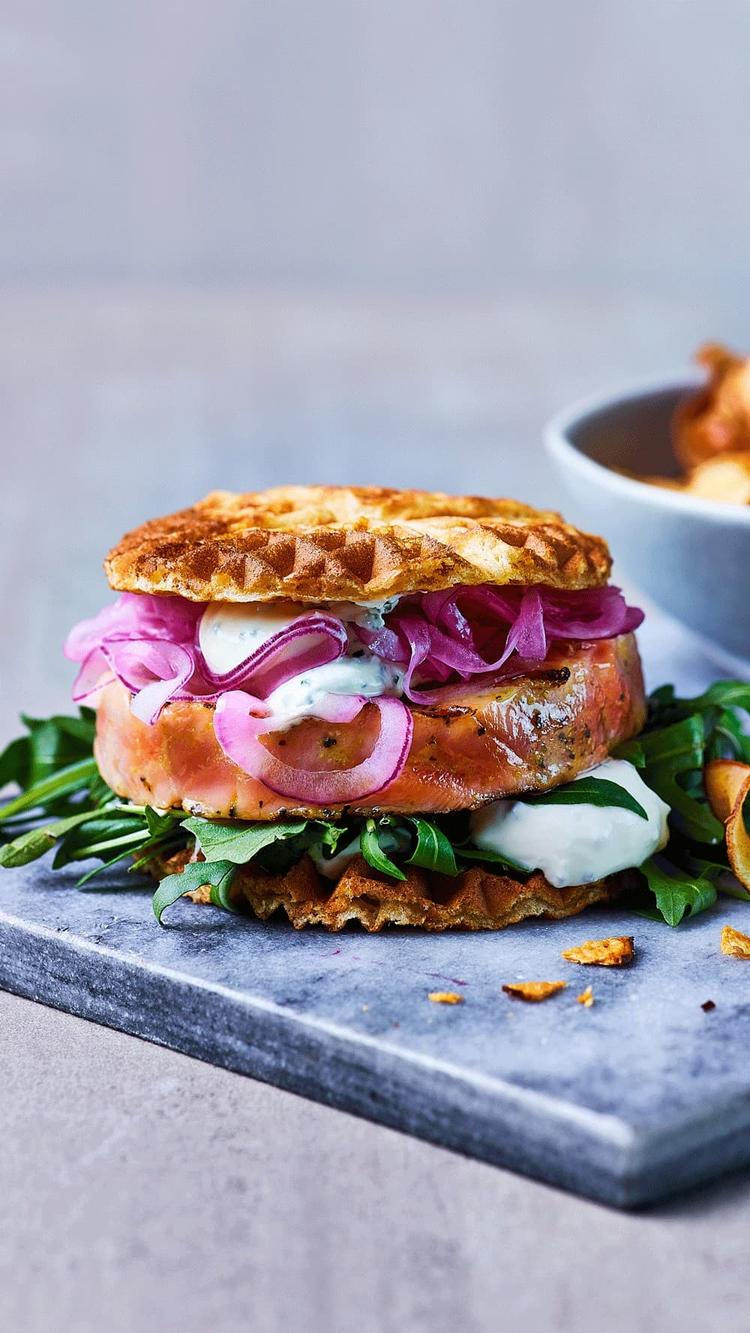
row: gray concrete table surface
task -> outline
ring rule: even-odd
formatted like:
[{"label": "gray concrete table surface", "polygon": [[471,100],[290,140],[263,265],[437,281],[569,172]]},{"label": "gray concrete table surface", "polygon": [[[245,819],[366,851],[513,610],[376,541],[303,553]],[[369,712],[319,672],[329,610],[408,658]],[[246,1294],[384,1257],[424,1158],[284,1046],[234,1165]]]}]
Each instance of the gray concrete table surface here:
[{"label": "gray concrete table surface", "polygon": [[[750,1217],[750,1180],[746,1174],[640,1215],[623,1215],[15,997],[0,994],[0,1326],[22,1333],[213,1329],[453,1333],[517,1327],[563,1333],[716,1330],[746,1330],[746,1239]],[[487,301],[439,302],[181,290],[91,291],[0,296],[0,399],[2,403],[0,741],[12,735],[19,707],[38,714],[66,706],[70,674],[57,651],[66,627],[103,600],[100,556],[125,528],[218,486],[253,488],[286,480],[366,481],[512,494],[535,503],[562,503],[539,448],[539,425],[555,406],[600,385],[682,365],[696,343],[709,336],[743,339],[736,315],[722,300],[698,309],[685,297],[627,292],[514,292]]]}]

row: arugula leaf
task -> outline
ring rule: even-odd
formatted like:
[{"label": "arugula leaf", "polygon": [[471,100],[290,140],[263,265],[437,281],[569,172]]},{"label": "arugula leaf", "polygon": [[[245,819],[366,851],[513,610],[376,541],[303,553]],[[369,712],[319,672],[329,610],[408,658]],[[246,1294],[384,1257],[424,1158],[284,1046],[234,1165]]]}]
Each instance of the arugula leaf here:
[{"label": "arugula leaf", "polygon": [[91,754],[93,742],[93,727],[82,743],[79,734],[69,732],[66,722],[75,723],[76,719],[67,719],[55,717],[47,719],[32,719],[24,716],[23,720],[29,731],[29,769],[27,779],[28,785],[34,785],[61,768]]},{"label": "arugula leaf", "polygon": [[[27,734],[10,743],[0,755],[0,787],[16,782],[21,792],[0,809],[0,866],[25,864],[57,845],[54,867],[89,859],[98,863],[79,880],[80,885],[126,858],[136,872],[156,859],[163,862],[194,838],[207,859],[163,879],[153,898],[158,920],[169,905],[200,884],[210,884],[212,902],[232,911],[231,889],[237,866],[255,860],[272,873],[281,873],[308,849],[330,856],[356,840],[369,865],[402,882],[408,865],[454,875],[476,861],[521,877],[529,873],[505,856],[469,845],[467,815],[353,818],[339,823],[322,819],[260,822],[212,821],[120,802],[99,775],[92,753],[95,713],[83,708],[78,717],[24,718]],[[641,769],[646,783],[670,804],[671,836],[667,855],[648,861],[641,869],[664,919],[672,925],[711,905],[718,891],[750,898],[732,879],[723,846],[723,828],[712,815],[704,792],[703,765],[710,758],[734,757],[750,763],[750,738],[745,731],[741,711],[750,711],[750,685],[720,681],[695,699],[679,699],[671,686],[653,693],[644,732],[613,752]],[[615,805],[646,817],[640,803],[616,783],[593,777],[524,798],[532,803]]]},{"label": "arugula leaf", "polygon": [[95,759],[91,757],[66,766],[50,776],[41,780],[27,789],[0,809],[0,821],[5,821],[20,812],[43,808],[51,802],[63,796],[68,796],[85,788],[89,782],[98,772]]},{"label": "arugula leaf", "polygon": [[693,796],[678,782],[675,770],[667,765],[654,765],[647,768],[645,777],[648,784],[671,808],[673,822],[677,816],[680,830],[687,838],[697,842],[713,845],[722,843],[724,838],[724,828],[720,821],[713,815],[707,802]]},{"label": "arugula leaf", "polygon": [[108,786],[97,772],[95,776],[88,786],[88,797],[91,802],[99,806],[104,806],[117,799],[115,792]]},{"label": "arugula leaf", "polygon": [[643,733],[637,739],[646,761],[647,766],[659,763],[679,762],[683,768],[700,767],[703,761],[705,742],[704,726],[700,715],[694,714],[656,730]]},{"label": "arugula leaf", "polygon": [[360,831],[360,850],[365,860],[375,869],[400,881],[406,881],[406,875],[386,854],[381,847],[379,839],[379,827],[375,819],[369,817]]},{"label": "arugula leaf", "polygon": [[723,758],[737,759],[745,763],[750,763],[750,737],[745,731],[738,717],[729,710],[722,710],[718,714],[713,730],[713,734],[709,735],[706,746],[706,756],[708,760]]},{"label": "arugula leaf", "polygon": [[750,737],[737,716],[737,711],[750,713],[750,684],[734,681],[717,681],[699,696],[683,699],[676,697],[673,686],[664,686],[650,695],[646,734],[662,729],[670,723],[688,719],[697,719],[703,724],[707,758],[729,757],[750,763]]},{"label": "arugula leaf", "polygon": [[512,871],[514,875],[528,875],[532,872],[504,855],[488,849],[484,849],[462,845],[456,848],[456,855],[461,859],[473,860],[502,866],[505,870]]},{"label": "arugula leaf", "polygon": [[[76,887],[83,890],[92,879],[98,876],[104,871],[121,862],[130,858],[134,855],[134,848],[127,847],[108,860],[104,860],[82,875],[76,882]],[[100,891],[123,891],[120,884],[115,885],[107,884],[103,886],[94,886]],[[132,870],[136,867],[132,865],[128,868]]]},{"label": "arugula leaf", "polygon": [[583,777],[577,781],[554,788],[544,792],[523,797],[524,803],[538,806],[564,804],[574,805],[585,804],[601,807],[613,807],[626,809],[646,820],[648,819],[647,812],[632,794],[619,784],[607,779],[591,777]]},{"label": "arugula leaf", "polygon": [[47,853],[63,835],[96,818],[96,812],[85,811],[41,827],[32,829],[0,848],[0,867],[16,867],[28,864]]},{"label": "arugula leaf", "polygon": [[216,905],[232,911],[236,909],[230,898],[231,885],[237,870],[236,864],[227,860],[206,861],[187,864],[183,871],[164,877],[153,895],[152,904],[154,913],[160,925],[164,924],[162,919],[164,911],[181,897],[189,892],[207,884],[211,885],[211,901]]},{"label": "arugula leaf", "polygon": [[148,830],[152,837],[158,837],[174,829],[176,823],[180,820],[180,816],[172,812],[160,813],[150,806],[146,806],[144,812],[145,819]]},{"label": "arugula leaf", "polygon": [[237,913],[239,909],[232,900],[230,892],[236,870],[235,866],[218,879],[211,881],[211,904],[230,912]]},{"label": "arugula leaf", "polygon": [[675,927],[687,916],[693,916],[712,906],[717,900],[717,887],[705,876],[692,876],[683,872],[673,875],[662,869],[654,858],[650,858],[639,868],[655,897],[657,908],[668,925]]},{"label": "arugula leaf", "polygon": [[458,875],[460,872],[450,840],[436,824],[417,817],[409,817],[409,821],[415,828],[417,841],[414,851],[407,859],[407,863],[425,869],[453,876]]},{"label": "arugula leaf", "polygon": [[725,708],[738,708],[750,713],[750,684],[738,681],[723,680],[714,682],[709,688],[700,695],[684,699],[677,697],[671,685],[664,686],[652,693],[649,700],[651,714],[658,719],[661,714],[665,714],[672,718],[689,716],[696,713],[702,713],[714,707]]},{"label": "arugula leaf", "polygon": [[[698,842],[716,844],[723,841],[724,831],[723,826],[710,810],[703,785],[702,772],[705,755],[705,737],[704,722],[700,715],[693,714],[652,732],[645,733],[638,739],[646,761],[644,780],[671,808],[681,833],[688,838]],[[697,773],[699,778],[699,796],[691,794],[684,785],[692,773]]]},{"label": "arugula leaf", "polygon": [[337,852],[339,844],[344,836],[349,836],[350,830],[346,825],[318,821],[317,825],[320,831],[319,837],[320,845],[328,850],[333,855]]},{"label": "arugula leaf", "polygon": [[29,768],[29,739],[26,735],[11,741],[0,754],[0,790],[11,783],[15,783],[21,788],[25,787]]},{"label": "arugula leaf", "polygon": [[723,864],[701,858],[689,856],[686,859],[687,868],[696,876],[707,879],[714,883],[719,893],[743,901],[750,901],[750,892],[735,878],[727,859]]},{"label": "arugula leaf", "polygon": [[171,833],[152,838],[145,842],[132,854],[134,858],[131,871],[135,872],[150,866],[157,857],[162,861],[166,860],[177,852],[185,849],[185,840],[180,831],[179,825],[175,825]]},{"label": "arugula leaf", "polygon": [[304,832],[308,824],[307,820],[245,824],[209,821],[199,817],[192,817],[182,821],[182,827],[194,836],[207,862],[229,861],[236,865],[248,863],[261,851],[275,842],[292,838]]},{"label": "arugula leaf", "polygon": [[624,760],[631,763],[635,767],[641,769],[645,767],[646,763],[646,759],[643,747],[638,737],[633,739],[623,742],[616,746],[611,753],[611,757]]},{"label": "arugula leaf", "polygon": [[102,831],[104,835],[97,841],[88,843],[68,858],[72,860],[81,860],[90,859],[118,848],[128,848],[132,851],[139,850],[148,839],[147,829],[139,828],[133,829],[132,825],[126,830],[119,824]]},{"label": "arugula leaf", "polygon": [[11,741],[0,756],[0,789],[13,781],[22,789],[33,786],[59,769],[91,755],[94,739],[95,715],[91,709],[80,709],[78,717],[54,716],[47,719],[36,719],[21,715],[28,734]]},{"label": "arugula leaf", "polygon": [[54,868],[64,865],[73,860],[80,860],[95,855],[100,844],[104,850],[109,850],[109,843],[122,841],[124,846],[126,842],[145,841],[148,837],[148,831],[142,812],[136,809],[126,813],[121,806],[104,809],[95,807],[88,820],[81,820],[79,825],[73,825],[72,830],[66,838],[55,859]]}]

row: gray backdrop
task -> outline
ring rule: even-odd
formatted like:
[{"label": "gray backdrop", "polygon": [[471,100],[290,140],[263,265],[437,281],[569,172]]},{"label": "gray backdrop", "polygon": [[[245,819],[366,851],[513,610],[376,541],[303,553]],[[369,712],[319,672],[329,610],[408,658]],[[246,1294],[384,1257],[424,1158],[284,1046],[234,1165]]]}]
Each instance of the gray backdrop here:
[{"label": "gray backdrop", "polygon": [[747,149],[750,6],[740,0],[411,0],[71,0],[4,0],[0,25],[0,95],[4,124],[0,147],[1,276],[9,283],[175,281],[434,293],[502,291],[529,283],[588,285],[601,281],[695,291],[747,288],[745,254],[750,198]]}]

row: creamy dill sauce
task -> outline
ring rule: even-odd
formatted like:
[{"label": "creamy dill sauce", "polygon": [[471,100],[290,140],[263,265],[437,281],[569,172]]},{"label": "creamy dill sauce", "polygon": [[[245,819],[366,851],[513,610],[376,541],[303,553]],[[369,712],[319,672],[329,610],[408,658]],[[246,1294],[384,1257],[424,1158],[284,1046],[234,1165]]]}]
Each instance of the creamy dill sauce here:
[{"label": "creamy dill sauce", "polygon": [[[267,701],[273,713],[291,721],[306,716],[314,716],[321,697],[329,693],[372,697],[401,694],[403,671],[371,654],[358,643],[353,643],[346,655],[333,662],[312,668],[289,680],[272,692]],[[311,607],[291,602],[270,604],[256,603],[212,603],[206,609],[199,625],[199,644],[207,665],[215,674],[224,674],[238,666],[267,640],[299,617],[310,613]],[[344,621],[374,629],[382,626],[384,617],[398,599],[385,602],[364,604],[346,603],[332,604],[324,608]]]},{"label": "creamy dill sauce", "polygon": [[647,821],[631,811],[616,807],[549,805],[532,805],[519,801],[497,801],[474,813],[471,819],[473,841],[477,847],[504,855],[527,870],[541,870],[552,885],[558,888],[595,881],[617,871],[637,866],[665,845],[668,837],[667,820],[669,807],[645,785],[635,767],[626,761],[609,759],[575,778],[590,776],[612,780],[631,793],[648,813]]},{"label": "creamy dill sauce", "polygon": [[305,716],[315,715],[316,707],[321,697],[326,694],[358,695],[370,698],[386,695],[400,695],[403,673],[392,665],[366,652],[361,656],[345,656],[331,663],[314,668],[284,683],[269,695],[267,702],[273,713],[291,720]]},{"label": "creamy dill sauce", "polygon": [[346,602],[337,602],[328,604],[326,608],[333,615],[348,623],[353,623],[372,630],[376,630],[382,628],[384,624],[384,617],[398,604],[399,598],[395,596],[381,601],[372,601],[360,603]]},{"label": "creamy dill sauce", "polygon": [[209,668],[216,674],[225,674],[241,664],[266,641],[309,610],[302,605],[288,602],[267,603],[210,603],[202,615],[198,633],[200,649]]}]

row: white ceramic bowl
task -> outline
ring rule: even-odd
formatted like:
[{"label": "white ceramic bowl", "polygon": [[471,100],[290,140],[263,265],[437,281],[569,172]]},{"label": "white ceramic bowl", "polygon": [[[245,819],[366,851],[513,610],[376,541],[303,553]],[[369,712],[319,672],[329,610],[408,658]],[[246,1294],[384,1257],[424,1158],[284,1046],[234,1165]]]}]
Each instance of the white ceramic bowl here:
[{"label": "white ceramic bowl", "polygon": [[570,519],[606,536],[620,572],[652,598],[654,602],[700,636],[719,660],[750,663],[750,507],[698,499],[621,475],[613,469],[622,468],[637,474],[675,475],[679,472],[671,451],[670,420],[680,397],[695,390],[695,382],[686,378],[647,384],[581,402],[557,415],[545,428],[545,446],[556,470],[571,497]]}]

